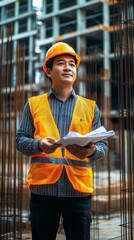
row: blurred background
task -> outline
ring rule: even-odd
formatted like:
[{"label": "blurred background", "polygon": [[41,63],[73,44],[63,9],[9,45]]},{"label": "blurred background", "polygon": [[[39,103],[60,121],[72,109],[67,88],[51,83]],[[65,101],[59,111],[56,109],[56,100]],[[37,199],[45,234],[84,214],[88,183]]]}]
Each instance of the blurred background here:
[{"label": "blurred background", "polygon": [[[43,71],[42,66],[46,51],[53,44],[59,41],[63,41],[71,45],[81,57],[81,64],[78,70],[78,76],[74,87],[77,93],[85,97],[95,100],[101,111],[102,124],[108,130],[114,130],[116,134],[114,137],[108,139],[109,147],[108,155],[103,159],[93,165],[95,190],[93,197],[93,206],[91,231],[92,233],[92,240],[107,239],[134,240],[134,1],[132,0],[13,0],[1,0],[0,3],[0,239],[3,240],[31,239],[30,234],[25,234],[30,232],[29,217],[29,191],[25,184],[26,177],[29,167],[30,159],[22,155],[16,151],[15,140],[16,132],[21,120],[23,109],[28,97],[40,94],[48,91],[50,87],[50,82]],[[61,220],[58,235],[59,239],[64,239],[64,233]]]}]

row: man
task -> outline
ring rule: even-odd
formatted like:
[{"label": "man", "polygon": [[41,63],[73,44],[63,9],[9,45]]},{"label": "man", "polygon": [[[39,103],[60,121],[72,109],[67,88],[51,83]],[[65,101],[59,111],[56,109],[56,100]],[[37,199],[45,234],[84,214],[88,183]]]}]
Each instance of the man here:
[{"label": "man", "polygon": [[77,69],[80,63],[80,57],[71,46],[62,42],[57,42],[47,51],[43,66],[44,71],[51,80],[52,86],[48,93],[29,98],[26,104],[21,124],[17,134],[16,142],[18,151],[26,155],[31,157],[31,164],[27,180],[27,184],[31,190],[30,209],[30,218],[32,230],[32,240],[55,240],[59,224],[60,217],[62,216],[65,233],[67,240],[90,240],[91,208],[91,198],[93,191],[92,169],[91,164],[95,161],[102,158],[107,152],[107,142],[104,140],[94,144],[90,143],[89,145],[82,147],[75,145],[67,145],[64,149],[56,142],[70,131],[74,131],[85,134],[101,126],[100,119],[100,112],[95,102],[77,95],[73,89],[73,85],[76,79]]}]

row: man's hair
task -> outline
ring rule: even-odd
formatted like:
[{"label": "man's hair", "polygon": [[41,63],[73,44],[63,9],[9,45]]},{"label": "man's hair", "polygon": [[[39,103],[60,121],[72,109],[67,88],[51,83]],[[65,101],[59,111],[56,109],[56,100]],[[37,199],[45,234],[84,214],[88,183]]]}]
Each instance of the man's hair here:
[{"label": "man's hair", "polygon": [[58,56],[54,57],[50,59],[48,59],[50,60],[46,62],[46,67],[52,69],[53,65],[53,63],[55,59],[55,58]]},{"label": "man's hair", "polygon": [[77,61],[75,57],[76,56],[74,56],[70,54],[60,54],[62,55],[58,55],[50,59],[48,59],[50,60],[46,62],[46,67],[52,69],[53,65],[53,63],[56,57],[65,55],[72,56],[74,59],[76,64],[77,62]]}]

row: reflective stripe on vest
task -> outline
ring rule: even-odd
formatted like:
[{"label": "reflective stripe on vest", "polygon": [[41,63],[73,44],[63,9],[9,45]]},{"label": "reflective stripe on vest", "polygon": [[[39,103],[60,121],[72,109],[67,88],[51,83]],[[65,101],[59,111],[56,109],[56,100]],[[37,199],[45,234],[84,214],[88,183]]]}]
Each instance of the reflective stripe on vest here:
[{"label": "reflective stripe on vest", "polygon": [[77,166],[86,167],[90,168],[91,166],[89,162],[86,162],[82,160],[73,160],[65,158],[52,158],[38,157],[34,157],[31,159],[31,163],[42,162],[42,163],[46,163],[61,164],[66,165]]}]

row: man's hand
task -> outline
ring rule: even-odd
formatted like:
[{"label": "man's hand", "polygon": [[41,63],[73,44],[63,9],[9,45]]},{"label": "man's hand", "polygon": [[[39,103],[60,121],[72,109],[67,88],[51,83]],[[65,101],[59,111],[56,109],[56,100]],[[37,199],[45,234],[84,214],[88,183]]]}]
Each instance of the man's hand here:
[{"label": "man's hand", "polygon": [[54,138],[48,137],[46,138],[40,139],[39,144],[39,148],[44,152],[48,154],[53,153],[60,145],[55,143],[58,141]]},{"label": "man's hand", "polygon": [[94,153],[96,149],[95,145],[92,143],[91,143],[87,146],[83,147],[76,145],[70,145],[66,146],[66,149],[72,154],[81,159],[83,159],[89,157],[94,154]]}]

